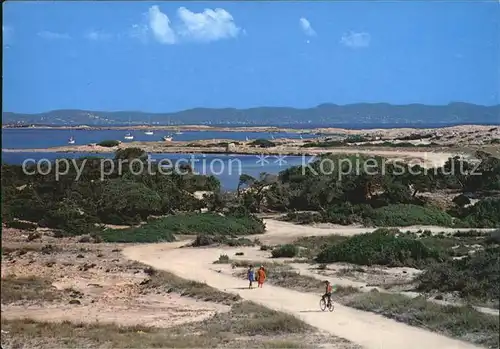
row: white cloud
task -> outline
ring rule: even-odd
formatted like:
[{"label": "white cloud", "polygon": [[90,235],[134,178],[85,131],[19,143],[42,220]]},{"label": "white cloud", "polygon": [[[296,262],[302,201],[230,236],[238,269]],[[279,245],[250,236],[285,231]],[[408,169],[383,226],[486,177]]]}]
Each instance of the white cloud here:
[{"label": "white cloud", "polygon": [[203,12],[195,13],[183,7],[178,9],[177,13],[182,23],[179,29],[179,35],[188,39],[207,42],[237,37],[241,31],[241,28],[237,27],[231,14],[225,10],[220,8],[213,9],[205,9]]},{"label": "white cloud", "polygon": [[156,5],[149,8],[148,12],[144,14],[144,21],[140,24],[134,24],[129,32],[129,36],[133,38],[138,39],[145,43],[151,38],[163,44],[175,44],[184,41],[194,41],[209,42],[223,39],[234,38],[241,34],[246,34],[243,29],[237,27],[231,14],[223,9],[206,9],[202,12],[196,13],[189,10],[184,7],[180,7],[177,11],[178,20],[173,25],[166,13],[161,12],[160,8]]},{"label": "white cloud", "polygon": [[340,43],[344,44],[346,46],[353,48],[362,48],[370,46],[371,36],[369,33],[363,32],[354,32],[350,31],[352,32],[346,33],[341,37]]},{"label": "white cloud", "polygon": [[51,40],[69,39],[71,38],[68,34],[64,33],[60,33],[48,31],[42,31],[37,33],[38,36],[44,39]]},{"label": "white cloud", "polygon": [[134,24],[131,29],[129,35],[133,38],[139,39],[141,41],[145,43],[148,39],[149,29],[148,25],[144,24]]},{"label": "white cloud", "polygon": [[306,18],[303,17],[299,19],[299,23],[302,29],[306,35],[311,36],[315,36],[316,34],[315,30],[312,27],[310,23]]},{"label": "white cloud", "polygon": [[96,41],[100,41],[109,40],[114,37],[113,36],[112,34],[100,31],[92,30],[85,34],[85,38],[89,40]]},{"label": "white cloud", "polygon": [[149,26],[154,36],[157,41],[163,44],[173,44],[177,41],[175,32],[170,25],[170,21],[167,15],[161,12],[158,6],[155,5],[150,8],[148,14]]}]

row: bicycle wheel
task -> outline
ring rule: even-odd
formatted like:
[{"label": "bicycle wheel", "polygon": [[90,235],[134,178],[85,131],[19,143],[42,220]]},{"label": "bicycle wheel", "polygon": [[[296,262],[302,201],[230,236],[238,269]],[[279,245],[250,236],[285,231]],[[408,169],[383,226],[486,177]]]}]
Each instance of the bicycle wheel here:
[{"label": "bicycle wheel", "polygon": [[328,308],[331,313],[334,309],[334,305],[332,301],[331,303],[330,303]]},{"label": "bicycle wheel", "polygon": [[324,310],[325,312],[327,305],[324,299],[321,299],[320,302],[320,308],[323,312]]}]

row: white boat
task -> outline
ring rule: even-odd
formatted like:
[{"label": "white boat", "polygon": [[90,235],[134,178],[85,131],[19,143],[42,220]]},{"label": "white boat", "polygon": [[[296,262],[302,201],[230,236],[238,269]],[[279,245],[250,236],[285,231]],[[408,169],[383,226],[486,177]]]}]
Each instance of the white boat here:
[{"label": "white boat", "polygon": [[[124,137],[125,140],[133,140],[134,138],[134,136],[129,132],[127,132]],[[130,116],[129,119],[129,127],[130,129],[131,120]]]},{"label": "white boat", "polygon": [[72,137],[71,136],[68,140],[68,144],[75,144],[75,139]]},{"label": "white boat", "polygon": [[177,135],[181,135],[184,133],[179,130],[178,131],[174,133]]},{"label": "white boat", "polygon": [[[154,132],[152,130],[148,130],[144,132],[146,136],[147,135],[154,135]],[[148,120],[148,125],[151,126],[151,118],[149,115]]]},{"label": "white boat", "polygon": [[167,142],[168,142],[172,141],[173,137],[169,135],[170,136],[163,136],[162,139]]}]

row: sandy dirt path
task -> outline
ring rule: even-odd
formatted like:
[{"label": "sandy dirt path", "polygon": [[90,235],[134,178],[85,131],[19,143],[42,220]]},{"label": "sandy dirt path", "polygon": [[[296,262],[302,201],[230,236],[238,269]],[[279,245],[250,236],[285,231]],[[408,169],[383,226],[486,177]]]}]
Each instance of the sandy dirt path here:
[{"label": "sandy dirt path", "polygon": [[[334,313],[321,312],[319,308],[319,301],[320,295],[308,294],[269,285],[262,289],[255,289],[249,290],[245,281],[213,270],[213,262],[222,254],[234,255],[238,248],[178,248],[186,243],[155,244],[132,246],[123,250],[124,255],[128,258],[147,264],[155,268],[172,272],[181,277],[205,283],[212,287],[228,292],[239,294],[242,298],[261,304],[272,309],[286,312],[294,315],[315,327],[358,344],[369,349],[435,349],[464,349],[481,348],[472,344],[453,339],[415,327],[409,326],[375,314],[354,309],[337,304]],[[310,230],[306,227],[298,227],[301,231],[301,236],[316,235],[318,228]],[[268,235],[282,234],[275,230],[268,224]],[[335,229],[327,229],[331,233],[335,233]],[[343,234],[349,234],[346,229]],[[354,230],[351,234],[358,233]]]},{"label": "sandy dirt path", "polygon": [[[262,243],[270,245],[291,242],[301,237],[310,236],[322,236],[335,234],[349,236],[371,232],[379,228],[371,228],[347,226],[340,226],[334,225],[330,227],[326,226],[317,226],[299,225],[273,219],[264,219],[266,227],[266,233],[261,235],[255,235]],[[434,233],[438,233],[443,232],[447,233],[461,231],[468,231],[472,229],[468,228],[451,228],[432,226],[411,226],[407,227],[393,227],[399,229],[403,232],[409,231],[414,232],[421,230],[428,230]],[[473,229],[487,233],[496,229],[484,229]]]}]

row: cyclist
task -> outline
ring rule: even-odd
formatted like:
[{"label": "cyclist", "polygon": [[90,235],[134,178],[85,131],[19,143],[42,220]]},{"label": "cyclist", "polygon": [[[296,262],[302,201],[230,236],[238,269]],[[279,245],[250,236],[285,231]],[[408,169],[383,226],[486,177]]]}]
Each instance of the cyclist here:
[{"label": "cyclist", "polygon": [[334,290],[334,288],[331,283],[327,280],[324,281],[325,285],[325,293],[322,297],[323,300],[328,299],[327,306],[330,307],[332,301],[331,298],[332,293]]}]

